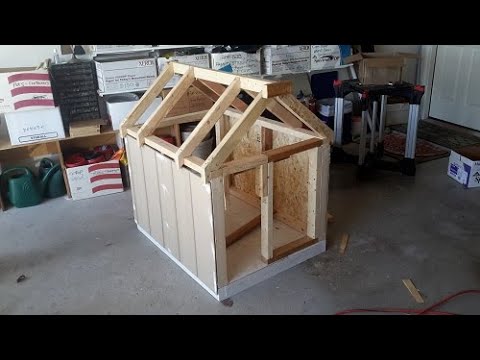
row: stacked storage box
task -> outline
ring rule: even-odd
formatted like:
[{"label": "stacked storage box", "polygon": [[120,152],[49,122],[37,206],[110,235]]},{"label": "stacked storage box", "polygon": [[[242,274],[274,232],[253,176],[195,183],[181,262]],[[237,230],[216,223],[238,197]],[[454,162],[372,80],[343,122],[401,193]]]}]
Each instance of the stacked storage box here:
[{"label": "stacked storage box", "polygon": [[93,60],[87,62],[69,63],[52,65],[50,72],[52,87],[56,104],[60,106],[64,127],[68,130],[70,122],[84,120],[99,119],[101,116],[99,106],[97,90],[97,82],[95,68]]}]

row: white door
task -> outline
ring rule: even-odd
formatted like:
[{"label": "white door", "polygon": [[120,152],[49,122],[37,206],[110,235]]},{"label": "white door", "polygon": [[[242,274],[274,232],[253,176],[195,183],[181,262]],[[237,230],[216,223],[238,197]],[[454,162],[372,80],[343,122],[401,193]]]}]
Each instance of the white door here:
[{"label": "white door", "polygon": [[442,120],[477,130],[480,130],[480,45],[439,45],[437,55],[429,116]]}]

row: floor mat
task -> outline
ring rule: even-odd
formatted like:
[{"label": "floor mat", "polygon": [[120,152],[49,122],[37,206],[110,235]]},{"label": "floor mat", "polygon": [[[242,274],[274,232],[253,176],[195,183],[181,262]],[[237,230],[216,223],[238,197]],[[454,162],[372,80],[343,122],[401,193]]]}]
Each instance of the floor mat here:
[{"label": "floor mat", "polygon": [[[480,144],[480,137],[464,133],[424,121],[419,121],[418,138],[431,142],[452,150],[457,150],[464,147]],[[407,130],[407,124],[401,124],[390,126],[390,129],[406,134]]]},{"label": "floor mat", "polygon": [[[449,156],[449,152],[444,149],[437,146],[425,140],[421,139],[417,139],[416,152],[416,159],[419,163],[433,160]],[[384,141],[384,145],[385,153],[389,156],[393,157],[397,159],[402,159],[405,153],[406,135],[402,133],[398,132],[393,132],[390,134],[385,135]]]}]

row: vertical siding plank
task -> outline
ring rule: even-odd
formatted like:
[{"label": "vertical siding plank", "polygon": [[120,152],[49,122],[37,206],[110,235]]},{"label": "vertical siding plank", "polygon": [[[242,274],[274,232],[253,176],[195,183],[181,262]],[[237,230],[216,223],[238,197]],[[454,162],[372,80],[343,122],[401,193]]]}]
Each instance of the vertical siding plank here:
[{"label": "vertical siding plank", "polygon": [[197,264],[195,238],[192,204],[192,200],[190,186],[190,180],[189,171],[184,168],[177,169],[179,168],[177,166],[173,166],[172,171],[174,182],[176,204],[179,248],[181,257],[180,261],[184,265],[194,274],[197,275]]},{"label": "vertical siding plank", "polygon": [[127,145],[128,144],[127,154],[129,159],[129,165],[131,169],[132,178],[131,178],[133,193],[134,191],[134,210],[137,222],[140,227],[148,233],[150,233],[150,224],[149,219],[147,197],[145,181],[144,177],[143,160],[141,149],[133,137],[128,137]]},{"label": "vertical siding plank", "polygon": [[163,222],[161,208],[161,204],[156,157],[156,151],[148,146],[142,146],[144,173],[145,182],[148,194],[147,198],[150,223],[150,234],[158,243],[164,246],[163,231]]},{"label": "vertical siding plank", "polygon": [[162,202],[161,210],[163,222],[163,232],[165,249],[171,253],[176,259],[180,260],[180,256],[178,244],[177,218],[176,213],[176,203],[174,183],[172,173],[172,166],[174,163],[171,159],[157,152],[157,165],[161,204]]},{"label": "vertical siding plank", "polygon": [[198,277],[203,283],[217,294],[216,264],[215,263],[215,247],[213,221],[211,194],[211,189],[210,184],[204,184],[199,176],[190,173],[191,190],[193,210],[197,259]]},{"label": "vertical siding plank", "polygon": [[225,287],[228,283],[227,254],[225,224],[225,203],[224,180],[222,176],[221,178],[217,178],[211,181],[211,188],[212,194],[211,194],[214,224],[215,245],[216,265],[218,288]]}]

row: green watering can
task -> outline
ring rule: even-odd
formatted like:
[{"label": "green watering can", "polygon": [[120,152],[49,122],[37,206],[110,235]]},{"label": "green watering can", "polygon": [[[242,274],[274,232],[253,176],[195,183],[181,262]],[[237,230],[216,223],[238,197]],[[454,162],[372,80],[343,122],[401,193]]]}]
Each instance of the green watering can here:
[{"label": "green watering can", "polygon": [[43,201],[46,188],[50,178],[54,175],[57,170],[53,168],[46,173],[40,180],[36,178],[29,168],[23,167],[18,168],[12,168],[2,173],[1,178],[1,184],[8,180],[7,194],[8,198],[12,205],[18,208],[23,208],[38,205]]},{"label": "green watering can", "polygon": [[62,170],[60,164],[55,165],[53,161],[47,158],[45,158],[40,161],[39,175],[42,180],[44,178],[51,172],[50,178],[47,182],[45,189],[45,196],[48,198],[55,198],[63,196],[66,194],[66,189],[63,175]]}]

